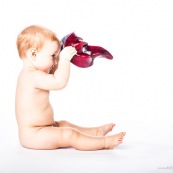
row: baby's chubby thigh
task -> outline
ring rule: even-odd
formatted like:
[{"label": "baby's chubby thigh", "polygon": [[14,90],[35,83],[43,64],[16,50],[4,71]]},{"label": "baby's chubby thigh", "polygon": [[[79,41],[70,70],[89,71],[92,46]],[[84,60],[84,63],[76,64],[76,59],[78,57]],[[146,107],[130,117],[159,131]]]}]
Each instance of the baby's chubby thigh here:
[{"label": "baby's chubby thigh", "polygon": [[44,127],[40,128],[31,135],[27,136],[30,138],[29,136],[32,136],[31,139],[27,139],[28,142],[24,142],[23,144],[24,144],[23,146],[27,148],[39,150],[50,150],[59,148],[70,147],[71,145],[72,138],[75,137],[76,131],[75,129],[68,127],[60,127],[46,126],[48,127]]}]

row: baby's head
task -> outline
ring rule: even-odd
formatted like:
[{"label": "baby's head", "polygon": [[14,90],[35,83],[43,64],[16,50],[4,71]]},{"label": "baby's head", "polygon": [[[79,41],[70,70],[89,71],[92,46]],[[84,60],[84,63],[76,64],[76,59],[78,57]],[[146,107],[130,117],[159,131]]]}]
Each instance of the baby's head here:
[{"label": "baby's head", "polygon": [[59,46],[58,45],[59,49],[61,46],[60,42],[56,36],[56,34],[50,30],[46,28],[40,26],[34,25],[33,25],[26,28],[18,35],[17,40],[17,47],[19,55],[20,58],[22,59],[26,58],[27,51],[32,48],[36,48],[39,51],[43,48],[45,41],[53,41],[57,42]]}]

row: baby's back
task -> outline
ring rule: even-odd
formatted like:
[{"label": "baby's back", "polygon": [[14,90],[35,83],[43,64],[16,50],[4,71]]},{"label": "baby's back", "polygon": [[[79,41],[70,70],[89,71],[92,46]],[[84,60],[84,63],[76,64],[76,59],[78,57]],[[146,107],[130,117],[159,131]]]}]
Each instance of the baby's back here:
[{"label": "baby's back", "polygon": [[29,128],[46,126],[51,125],[54,123],[53,116],[53,110],[50,104],[49,99],[49,91],[38,89],[34,87],[34,71],[26,70],[27,69],[23,70],[22,71],[19,76],[16,91],[16,116],[19,128]]}]

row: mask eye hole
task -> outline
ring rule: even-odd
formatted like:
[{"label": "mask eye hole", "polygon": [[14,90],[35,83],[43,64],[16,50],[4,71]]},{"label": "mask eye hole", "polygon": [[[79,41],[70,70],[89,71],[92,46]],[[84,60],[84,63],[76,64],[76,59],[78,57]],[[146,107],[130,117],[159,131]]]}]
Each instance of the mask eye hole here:
[{"label": "mask eye hole", "polygon": [[85,45],[82,49],[82,50],[84,53],[87,52],[86,46]]},{"label": "mask eye hole", "polygon": [[91,55],[91,51],[89,51],[87,50],[87,46],[83,46],[82,51],[83,53],[87,53],[85,54]]}]

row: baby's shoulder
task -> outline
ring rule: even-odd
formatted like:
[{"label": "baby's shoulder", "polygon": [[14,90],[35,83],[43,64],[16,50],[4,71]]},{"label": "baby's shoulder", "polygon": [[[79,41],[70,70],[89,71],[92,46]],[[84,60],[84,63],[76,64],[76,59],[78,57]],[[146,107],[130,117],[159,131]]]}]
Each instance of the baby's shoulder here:
[{"label": "baby's shoulder", "polygon": [[28,69],[25,69],[21,70],[21,71],[19,75],[19,78],[22,78],[20,79],[25,78],[25,80],[27,76],[28,77],[33,76],[35,72],[34,71],[26,70]]},{"label": "baby's shoulder", "polygon": [[35,77],[37,73],[37,70],[33,71],[25,69],[21,70],[21,71],[18,77],[18,81],[22,81],[26,83],[31,83]]}]

